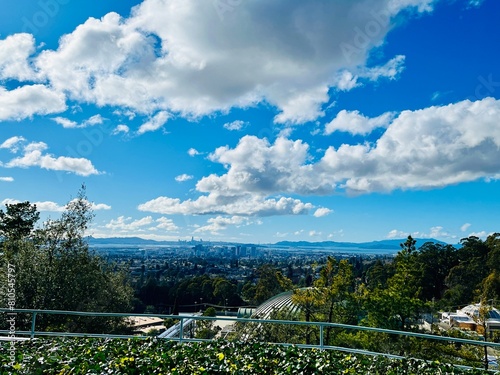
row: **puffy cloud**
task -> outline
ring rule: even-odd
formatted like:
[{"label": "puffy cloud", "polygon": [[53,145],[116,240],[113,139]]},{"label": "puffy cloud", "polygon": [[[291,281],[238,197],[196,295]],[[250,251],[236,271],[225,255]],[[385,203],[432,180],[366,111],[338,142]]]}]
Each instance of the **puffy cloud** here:
[{"label": "puffy cloud", "polygon": [[413,238],[430,239],[457,239],[456,235],[455,235],[444,230],[443,226],[434,226],[429,229],[429,232],[422,232],[416,231],[411,233],[398,230],[395,229],[390,231],[386,237],[386,238],[391,239],[398,239],[405,238],[410,234]]},{"label": "puffy cloud", "polygon": [[45,50],[36,58],[36,66],[55,89],[68,92],[72,100],[93,102],[99,105],[107,105],[128,106],[132,97],[137,97],[134,101],[136,105],[144,99],[141,93],[141,80],[128,82],[135,83],[137,87],[124,87],[118,82],[126,78],[117,74],[120,69],[126,71],[152,58],[154,54],[148,36],[124,25],[119,15],[115,13],[109,13],[101,19],[89,18],[84,24],[80,25],[70,34],[64,35],[60,40],[58,50]]},{"label": "puffy cloud", "polygon": [[386,113],[374,118],[369,118],[362,115],[357,110],[353,111],[342,110],[337,114],[336,118],[326,125],[325,130],[325,134],[330,134],[336,131],[341,131],[348,132],[352,134],[357,134],[366,135],[370,133],[376,128],[387,127],[390,121],[394,117],[394,113]]},{"label": "puffy cloud", "polygon": [[143,134],[147,132],[158,130],[159,128],[163,127],[168,120],[170,116],[167,111],[163,111],[159,112],[148,121],[141,125],[137,132],[139,134]]},{"label": "puffy cloud", "polygon": [[405,56],[399,55],[388,61],[385,65],[369,68],[365,68],[359,73],[360,77],[366,78],[372,81],[377,81],[381,78],[387,78],[393,80],[397,78],[404,68]]},{"label": "puffy cloud", "polygon": [[333,210],[326,208],[322,207],[317,209],[316,210],[313,215],[316,217],[321,217],[326,216],[333,212]]},{"label": "puffy cloud", "polygon": [[62,212],[65,210],[65,206],[60,206],[58,203],[50,201],[39,201],[41,202],[36,202],[34,203],[39,211],[44,212]]},{"label": "puffy cloud", "polygon": [[78,123],[74,121],[70,120],[66,118],[60,117],[59,116],[52,119],[52,120],[58,124],[61,125],[65,128],[75,128],[79,127]]},{"label": "puffy cloud", "polygon": [[220,216],[216,216],[218,217],[208,219],[207,221],[208,225],[200,227],[195,230],[195,233],[204,232],[209,232],[216,235],[221,233],[219,232],[225,230],[230,226],[234,226],[238,227],[244,225],[248,225],[252,222],[248,218],[239,216],[226,217]]},{"label": "puffy cloud", "polygon": [[65,128],[84,128],[90,126],[98,125],[103,123],[104,119],[101,115],[98,114],[91,117],[80,124],[76,122],[60,116],[53,118],[52,120],[61,125]]},{"label": "puffy cloud", "polygon": [[92,210],[96,211],[97,210],[110,210],[112,207],[109,205],[101,203],[97,204],[93,202],[92,201],[91,206]]},{"label": "puffy cloud", "polygon": [[197,184],[197,189],[202,192],[211,192],[215,191],[228,195],[232,195],[250,192],[258,194],[265,194],[269,195],[279,193],[312,194],[323,194],[332,192],[332,184],[322,178],[321,174],[316,173],[312,165],[307,163],[309,146],[300,140],[294,141],[279,137],[272,146],[266,139],[260,139],[254,136],[246,136],[241,138],[237,146],[233,149],[226,147],[217,148],[209,157],[211,160],[228,166],[228,172],[222,176],[212,175],[202,178]]},{"label": "puffy cloud", "polygon": [[2,148],[7,149],[14,153],[17,153],[22,143],[27,140],[24,137],[20,136],[14,136],[10,138],[9,138],[3,142],[0,146],[0,150]]},{"label": "puffy cloud", "polygon": [[435,227],[431,227],[429,233],[418,232],[414,232],[411,236],[418,238],[427,238],[431,239],[444,238],[456,238],[456,236],[446,232],[442,226],[433,226]]},{"label": "puffy cloud", "polygon": [[394,229],[387,234],[386,238],[391,239],[396,239],[408,237],[409,233],[402,231]]},{"label": "puffy cloud", "polygon": [[35,51],[35,40],[31,34],[23,33],[8,36],[5,40],[0,40],[0,79],[5,80],[10,79],[14,79],[19,81],[36,80],[38,75],[31,65],[30,57]]},{"label": "puffy cloud", "polygon": [[241,120],[237,120],[227,123],[224,124],[223,127],[231,131],[237,131],[242,130],[245,126],[249,125],[247,123]]},{"label": "puffy cloud", "polygon": [[193,176],[191,175],[186,174],[182,174],[180,175],[175,177],[175,180],[178,182],[184,182],[189,180],[193,178]]},{"label": "puffy cloud", "polygon": [[132,220],[132,217],[127,217],[121,216],[116,219],[112,219],[110,222],[105,225],[105,228],[110,229],[114,231],[116,230],[123,231],[134,231],[140,228],[151,225],[153,222],[153,218],[150,216],[144,217],[140,219],[136,220]]},{"label": "puffy cloud", "polygon": [[[500,177],[500,102],[491,97],[475,102],[465,101],[440,107],[436,106],[414,111],[403,111],[390,122],[382,136],[373,144],[342,145],[337,149],[329,147],[319,161],[314,162],[307,144],[302,141],[279,138],[273,144],[253,136],[244,136],[233,149],[228,146],[220,147],[209,155],[209,160],[225,165],[227,172],[221,175],[213,174],[201,178],[196,185],[196,189],[202,196],[184,201],[169,197],[159,197],[139,206],[141,210],[169,214],[177,213],[186,214],[268,215],[305,214],[314,206],[300,200],[287,197],[275,198],[284,194],[295,195],[326,195],[344,191],[353,194],[391,191],[395,190],[436,188],[479,179],[492,179]],[[447,236],[445,232],[435,231],[436,235]],[[363,118],[364,123],[373,119]]]},{"label": "puffy cloud", "polygon": [[468,230],[468,228],[472,225],[469,223],[464,223],[460,228],[461,231],[464,232]]},{"label": "puffy cloud", "polygon": [[14,180],[14,178],[12,177],[0,177],[0,181],[5,182],[13,182]]},{"label": "puffy cloud", "polygon": [[0,121],[11,120],[20,120],[31,117],[34,115],[43,115],[60,112],[66,110],[65,95],[41,84],[25,85],[9,91],[0,86]]},{"label": "puffy cloud", "polygon": [[92,126],[100,124],[102,124],[104,120],[104,118],[99,114],[91,116],[88,120],[87,119],[84,123],[85,126]]},{"label": "puffy cloud", "polygon": [[130,217],[121,216],[116,219],[111,220],[103,226],[97,228],[99,232],[97,236],[106,236],[121,235],[130,236],[139,235],[144,238],[159,239],[165,239],[158,235],[154,235],[150,232],[168,231],[166,232],[175,232],[179,229],[171,219],[165,217],[161,217],[155,220],[150,215],[139,219],[134,219]]},{"label": "puffy cloud", "polygon": [[354,73],[352,71],[345,69],[339,70],[336,74],[333,82],[336,88],[341,91],[349,91],[356,87],[363,85],[363,81],[367,80],[374,82],[382,78],[386,78],[392,80],[396,79],[403,70],[404,68],[405,56],[401,55],[400,54],[383,65],[370,68],[362,68]]},{"label": "puffy cloud", "polygon": [[493,234],[494,233],[490,232],[489,233],[483,230],[484,231],[476,232],[471,232],[468,237],[472,237],[471,236],[480,238],[481,239],[485,240],[488,236]]},{"label": "puffy cloud", "polygon": [[500,174],[500,127],[497,120],[500,113],[500,101],[490,98],[486,98],[480,101],[472,102],[468,100],[444,106],[436,106],[414,111],[403,111],[390,123],[386,131],[375,144],[351,145],[344,144],[337,149],[329,147],[318,166],[344,189],[353,193],[364,193],[402,189],[435,188],[485,178],[498,178]]},{"label": "puffy cloud", "polygon": [[[90,160],[83,158],[76,158],[61,156],[57,157],[43,152],[48,149],[48,145],[43,142],[32,142],[23,146],[23,155],[13,159],[6,163],[0,165],[9,168],[19,167],[21,168],[38,167],[49,170],[70,172],[83,176],[87,176],[100,173],[93,165]],[[19,144],[25,142],[25,139],[21,137],[11,137],[2,144],[3,148],[8,148],[12,150],[16,150],[22,146]]]},{"label": "puffy cloud", "polygon": [[126,134],[129,133],[130,130],[128,126],[123,124],[119,124],[121,125],[117,125],[115,129],[113,130],[112,134],[115,135],[122,133]]},{"label": "puffy cloud", "polygon": [[322,236],[322,232],[314,231],[316,230],[312,230],[310,231],[309,232],[309,236],[311,237],[315,237]]},{"label": "puffy cloud", "polygon": [[216,193],[212,193],[207,196],[202,196],[195,200],[179,201],[181,199],[165,197],[159,197],[139,205],[138,210],[143,211],[165,214],[182,214],[186,215],[195,214],[219,214],[257,216],[294,215],[306,214],[314,207],[309,203],[304,203],[297,199],[288,198],[282,197],[278,199],[267,199],[251,194],[243,196],[236,196],[232,197],[220,195]]},{"label": "puffy cloud", "polygon": [[112,134],[115,135],[122,133],[127,135],[130,130],[128,126],[127,125],[119,124],[121,125],[117,125],[115,129],[114,129]]},{"label": "puffy cloud", "polygon": [[[36,90],[46,101],[39,98],[28,111],[18,104],[21,99],[12,92],[10,101],[17,105],[1,105],[4,113],[0,112],[0,119],[28,117],[33,114],[61,112],[64,102],[63,91],[72,100],[106,106],[120,106],[148,115],[160,111],[179,114],[186,117],[196,117],[237,107],[244,108],[264,102],[277,106],[279,113],[274,120],[279,123],[300,123],[313,120],[323,115],[322,107],[329,99],[330,88],[350,89],[365,80],[394,79],[401,70],[404,58],[397,56],[379,66],[367,67],[367,56],[372,48],[381,45],[394,23],[395,16],[408,9],[424,12],[431,11],[433,0],[356,0],[339,2],[324,0],[301,2],[255,0],[242,3],[222,18],[218,2],[189,0],[146,0],[133,9],[130,17],[125,19],[112,12],[99,19],[90,18],[71,33],[63,36],[56,50],[45,50],[34,56],[34,40],[29,34],[19,34],[2,40],[10,54],[0,57],[0,74],[10,79],[35,77],[47,86]],[[139,134],[162,127],[159,121],[141,128]],[[30,86],[18,88],[26,96]]]},{"label": "puffy cloud", "polygon": [[168,231],[173,232],[177,231],[179,228],[173,221],[173,220],[168,218],[162,217],[161,217],[156,220],[157,223],[156,228],[161,229]]},{"label": "puffy cloud", "polygon": [[193,157],[200,154],[200,152],[193,148],[190,148],[188,151],[188,155],[192,157]]},{"label": "puffy cloud", "polygon": [[8,204],[16,204],[21,203],[21,201],[9,198],[7,198],[2,200],[1,205],[6,206]]}]

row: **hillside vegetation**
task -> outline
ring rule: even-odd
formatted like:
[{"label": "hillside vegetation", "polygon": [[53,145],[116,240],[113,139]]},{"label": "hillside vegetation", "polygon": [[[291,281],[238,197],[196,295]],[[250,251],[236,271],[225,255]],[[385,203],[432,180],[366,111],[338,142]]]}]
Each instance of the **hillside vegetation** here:
[{"label": "hillside vegetation", "polygon": [[270,344],[254,343],[234,343],[218,341],[211,343],[190,343],[182,344],[154,339],[145,340],[95,339],[83,339],[40,339],[19,343],[17,347],[17,362],[13,369],[8,364],[9,360],[6,347],[0,347],[0,366],[2,374],[36,375],[40,374],[57,374],[61,375],[76,374],[161,374],[166,375],[253,374],[258,375],[305,374],[364,374],[368,375],[465,374],[487,374],[480,370],[465,370],[437,362],[426,362],[410,359],[403,360],[345,354],[338,352],[275,346]]}]

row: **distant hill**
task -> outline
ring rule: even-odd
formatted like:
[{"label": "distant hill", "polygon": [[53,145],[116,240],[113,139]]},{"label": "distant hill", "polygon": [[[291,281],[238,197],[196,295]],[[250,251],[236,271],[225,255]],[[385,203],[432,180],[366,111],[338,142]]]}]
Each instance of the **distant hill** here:
[{"label": "distant hill", "polygon": [[[405,242],[407,239],[389,239],[385,240],[358,243],[350,242],[322,241],[322,242],[296,241],[281,241],[273,244],[259,245],[262,246],[274,246],[292,248],[320,248],[351,249],[375,249],[400,250],[400,244]],[[185,244],[190,244],[190,243],[174,241],[160,241],[144,239],[139,237],[122,237],[100,238],[88,237],[87,239],[90,246],[122,245],[131,246],[163,246]],[[416,238],[416,245],[417,249],[427,242],[432,242],[446,245],[446,243],[435,239],[426,239]],[[205,244],[236,245],[241,245],[252,246],[249,244],[243,244],[223,242],[204,242]]]},{"label": "distant hill", "polygon": [[134,245],[138,246],[145,245],[166,245],[177,244],[177,242],[167,241],[160,241],[144,239],[139,237],[121,237],[99,238],[95,238],[91,236],[86,238],[90,246],[100,245],[128,245],[132,246]]},{"label": "distant hill", "polygon": [[[400,250],[400,244],[405,242],[407,239],[390,239],[388,240],[374,241],[361,243],[326,241],[319,242],[297,241],[282,241],[275,244],[276,246],[293,248],[296,247],[331,248],[343,248],[347,249],[351,248],[364,249],[377,249]],[[434,239],[422,239],[416,238],[416,248],[421,247],[424,243],[429,242],[438,243],[444,245],[448,245],[445,242]]]}]

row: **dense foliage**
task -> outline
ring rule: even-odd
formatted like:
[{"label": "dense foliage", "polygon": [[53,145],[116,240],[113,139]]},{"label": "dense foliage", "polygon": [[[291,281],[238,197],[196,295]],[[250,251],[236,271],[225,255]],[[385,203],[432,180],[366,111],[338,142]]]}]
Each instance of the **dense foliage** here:
[{"label": "dense foliage", "polygon": [[[133,292],[127,281],[127,275],[117,270],[89,249],[84,235],[93,217],[92,208],[85,195],[85,187],[82,187],[77,197],[68,203],[60,218],[48,220],[35,229],[39,216],[36,207],[28,202],[13,204],[6,204],[6,211],[0,210],[0,302],[2,307],[7,307],[7,264],[15,271],[15,284],[12,289],[11,307],[19,309],[68,310],[103,312],[130,312]],[[120,319],[98,318],[80,318],[72,319],[62,316],[44,314],[37,318],[37,329],[59,330],[78,332],[107,332],[120,330],[124,328]],[[16,320],[17,330],[27,329],[30,323],[30,315],[19,314]]]},{"label": "dense foliage", "polygon": [[[170,264],[166,261],[147,270],[143,257],[135,268],[140,269],[132,287],[127,274],[89,249],[84,235],[93,217],[91,204],[87,201],[84,186],[76,198],[69,202],[60,218],[38,225],[39,217],[36,207],[28,202],[6,205],[6,211],[0,209],[0,303],[5,307],[14,300],[7,296],[8,277],[5,271],[15,269],[15,308],[92,311],[101,312],[172,313],[204,310],[213,305],[219,310],[247,304],[257,305],[281,292],[293,290],[293,301],[298,309],[273,312],[272,319],[320,321],[407,331],[431,330],[436,334],[499,341],[498,334],[469,335],[449,327],[437,326],[434,319],[438,310],[452,311],[467,304],[481,302],[481,308],[487,310],[490,302],[500,299],[500,233],[491,234],[485,241],[473,236],[463,239],[459,247],[429,242],[417,249],[411,235],[401,246],[401,250],[394,258],[326,257],[306,264],[295,258],[279,262],[275,259],[249,259],[241,266],[242,259],[231,258],[229,269],[220,258],[213,264],[202,258],[186,259]],[[323,337],[325,345],[346,347],[467,365],[488,367],[487,349],[441,342],[431,342],[349,329],[326,328]],[[70,317],[44,314],[37,318],[37,330],[77,332],[128,333],[132,327],[125,327],[123,319]],[[303,344],[318,344],[320,335],[317,327],[307,326],[288,327],[255,324],[232,333],[235,340],[252,338],[257,341]],[[219,332],[211,321],[199,325],[190,337],[210,339]],[[17,330],[30,327],[29,315],[18,314],[16,322]],[[138,260],[130,259],[129,268]],[[479,327],[485,324],[477,317]]]},{"label": "dense foliage", "polygon": [[176,375],[240,374],[280,374],[364,374],[368,375],[467,374],[486,374],[480,370],[464,370],[437,362],[426,362],[410,359],[401,360],[348,354],[332,351],[325,351],[276,346],[258,343],[237,343],[223,342],[180,344],[153,339],[146,340],[58,339],[38,339],[17,344],[17,362],[13,367],[8,365],[9,361],[6,347],[0,347],[0,373],[5,374],[27,375],[56,374],[62,375],[75,374],[153,374]]}]

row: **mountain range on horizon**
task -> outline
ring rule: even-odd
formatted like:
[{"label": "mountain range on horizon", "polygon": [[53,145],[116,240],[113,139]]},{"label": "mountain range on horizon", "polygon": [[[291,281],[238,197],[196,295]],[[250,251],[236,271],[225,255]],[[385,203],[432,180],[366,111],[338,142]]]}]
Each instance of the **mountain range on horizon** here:
[{"label": "mountain range on horizon", "polygon": [[[319,242],[301,241],[281,241],[274,243],[259,244],[257,246],[266,247],[271,246],[293,248],[324,248],[369,249],[377,249],[400,250],[400,244],[405,242],[406,238],[401,239],[390,239],[358,243],[354,242],[318,241]],[[231,242],[223,241],[199,241],[195,240],[189,241],[161,241],[148,239],[144,239],[139,237],[120,237],[98,238],[90,236],[87,239],[90,246],[121,245],[135,246],[148,245],[178,245],[179,243],[198,244],[203,243],[207,244],[232,245],[257,245],[257,244]],[[445,242],[431,238],[415,238],[417,248],[421,247],[424,243],[429,242],[438,243],[444,245],[448,245]]]}]

